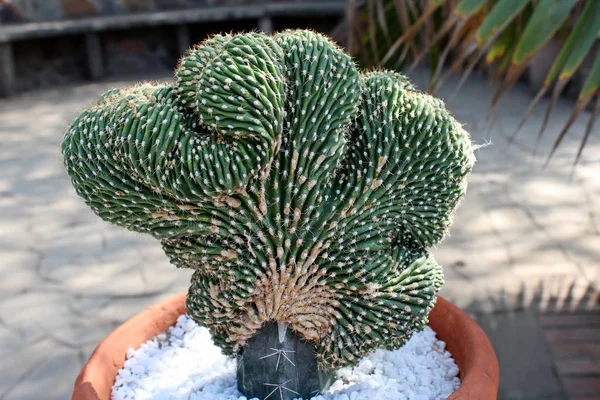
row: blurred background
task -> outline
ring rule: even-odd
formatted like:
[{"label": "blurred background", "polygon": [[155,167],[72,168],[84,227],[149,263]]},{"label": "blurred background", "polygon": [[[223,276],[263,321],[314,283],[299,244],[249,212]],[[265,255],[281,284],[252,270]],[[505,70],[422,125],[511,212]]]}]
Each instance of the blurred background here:
[{"label": "blurred background", "polygon": [[259,30],[272,33],[286,28],[310,28],[327,34],[353,54],[361,68],[393,68],[407,74],[420,89],[438,95],[470,133],[479,149],[467,196],[457,214],[449,237],[433,251],[445,269],[446,285],[441,293],[477,319],[494,344],[501,366],[500,400],[600,400],[600,131],[595,122],[598,115],[600,2],[596,0],[261,0],[0,0],[0,283],[0,400],[69,399],[74,379],[98,342],[118,325],[147,306],[187,289],[190,273],[170,266],[157,241],[104,223],[76,196],[62,165],[59,143],[69,122],[103,91],[145,80],[173,80],[172,70],[186,49],[214,33]]}]

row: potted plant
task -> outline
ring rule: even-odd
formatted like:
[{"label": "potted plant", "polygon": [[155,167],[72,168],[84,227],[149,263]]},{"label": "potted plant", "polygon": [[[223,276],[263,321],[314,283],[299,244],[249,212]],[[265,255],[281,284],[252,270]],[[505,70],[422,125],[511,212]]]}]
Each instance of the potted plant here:
[{"label": "potted plant", "polygon": [[[443,281],[442,269],[427,252],[443,238],[466,187],[466,179],[475,161],[470,137],[445,109],[442,101],[417,91],[401,74],[385,71],[359,72],[351,58],[328,39],[311,31],[287,31],[271,36],[259,33],[214,36],[188,52],[176,69],[176,84],[144,83],[131,88],[111,90],[76,118],[66,133],[62,146],[66,168],[78,193],[101,219],[158,238],[173,265],[195,269],[185,305],[180,297],[146,311],[119,328],[100,345],[78,378],[73,399],[107,398],[127,348],[136,346],[169,327],[182,312],[210,330],[214,343],[238,361],[238,388],[249,398],[265,399],[272,388],[264,382],[284,382],[292,390],[283,392],[281,398],[309,397],[327,387],[336,368],[354,365],[377,348],[397,349],[426,324]],[[461,373],[491,377],[471,380],[480,389],[464,389],[491,399],[497,387],[497,365],[492,348],[480,329],[457,309],[440,299],[432,325],[464,361]],[[266,347],[290,352],[291,362],[275,364],[275,358],[265,358]]]}]

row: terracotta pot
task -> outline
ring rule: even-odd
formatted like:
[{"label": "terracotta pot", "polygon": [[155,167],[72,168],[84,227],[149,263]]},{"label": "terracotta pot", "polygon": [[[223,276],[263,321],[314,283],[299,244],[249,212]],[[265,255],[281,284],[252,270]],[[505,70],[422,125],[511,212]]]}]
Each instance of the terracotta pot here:
[{"label": "terracotta pot", "polygon": [[459,376],[461,380],[461,387],[446,399],[448,400],[497,400],[497,395],[499,383],[499,365],[492,345],[484,332],[475,321],[453,304],[443,298],[438,296],[437,302],[429,317],[429,325],[436,333],[438,338],[447,344],[446,348],[451,353],[459,368]]},{"label": "terracotta pot", "polygon": [[[112,386],[119,369],[123,367],[126,353],[129,348],[137,348],[143,343],[174,325],[178,317],[185,312],[185,294],[180,294],[146,309],[121,325],[99,344],[76,379],[72,400],[109,400]],[[450,396],[447,400],[496,400],[499,381],[499,368],[494,351],[487,337],[480,327],[462,311],[445,299],[440,297],[430,315],[430,325],[436,332],[438,337],[447,343],[447,347],[459,366],[461,383],[460,388]]]}]

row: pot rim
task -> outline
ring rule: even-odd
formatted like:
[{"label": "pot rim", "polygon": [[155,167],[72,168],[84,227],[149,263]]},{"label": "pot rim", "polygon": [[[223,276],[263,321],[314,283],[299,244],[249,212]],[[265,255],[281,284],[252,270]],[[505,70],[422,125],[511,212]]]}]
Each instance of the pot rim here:
[{"label": "pot rim", "polygon": [[[187,294],[183,293],[169,298],[145,309],[121,325],[100,342],[79,374],[75,382],[72,400],[109,400],[114,381],[119,370],[123,367],[128,349],[135,348],[172,326],[180,315],[186,312],[185,301]],[[461,382],[459,389],[450,395],[446,400],[496,400],[499,381],[499,367],[493,347],[486,335],[476,322],[460,309],[438,295],[435,307],[429,315],[429,325],[436,333],[438,338],[446,343],[446,348],[452,355],[459,367],[459,375]]]}]

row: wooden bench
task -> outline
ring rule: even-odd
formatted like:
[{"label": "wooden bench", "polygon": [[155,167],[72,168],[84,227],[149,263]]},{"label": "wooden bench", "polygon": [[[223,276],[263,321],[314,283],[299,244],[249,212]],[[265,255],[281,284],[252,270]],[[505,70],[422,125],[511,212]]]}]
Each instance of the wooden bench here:
[{"label": "wooden bench", "polygon": [[105,75],[103,57],[99,37],[99,32],[110,30],[126,30],[135,28],[172,25],[177,27],[177,45],[180,52],[185,51],[190,45],[188,25],[194,23],[229,21],[245,19],[256,19],[258,29],[269,33],[272,29],[272,17],[303,17],[344,15],[345,0],[324,0],[319,1],[285,2],[272,2],[261,4],[226,6],[210,6],[153,12],[121,14],[46,22],[23,23],[11,25],[0,25],[0,96],[9,96],[14,93],[16,76],[14,55],[12,43],[16,41],[71,35],[84,35],[87,54],[87,65],[91,79],[99,79]]}]

